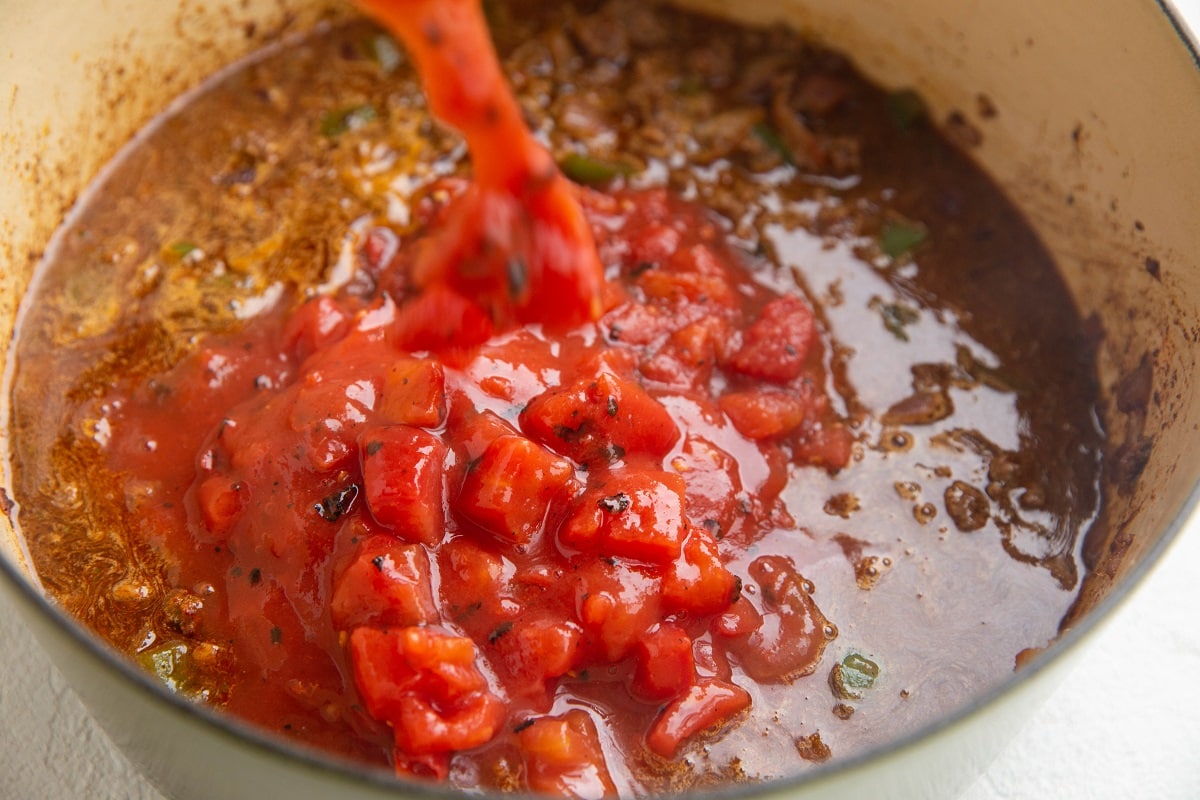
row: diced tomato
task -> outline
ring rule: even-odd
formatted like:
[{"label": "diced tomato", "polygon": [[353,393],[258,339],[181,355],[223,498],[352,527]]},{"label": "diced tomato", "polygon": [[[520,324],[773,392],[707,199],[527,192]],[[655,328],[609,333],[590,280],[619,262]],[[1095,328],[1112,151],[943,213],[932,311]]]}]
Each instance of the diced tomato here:
[{"label": "diced tomato", "polygon": [[845,467],[853,456],[854,437],[845,425],[840,423],[814,424],[802,430],[793,447],[793,456],[798,463],[824,467],[831,472],[835,472]]},{"label": "diced tomato", "polygon": [[691,232],[695,241],[688,246],[679,248],[672,254],[669,260],[673,270],[702,276],[718,278],[726,281],[730,277],[729,266],[715,250],[714,229],[710,220],[701,218],[694,221],[697,226],[696,230]]},{"label": "diced tomato", "polygon": [[365,378],[344,382],[339,374],[327,379],[325,373],[314,371],[302,377],[288,421],[294,431],[304,431],[327,420],[333,422],[335,431],[364,422],[376,405],[378,388],[371,379]]},{"label": "diced tomato", "polygon": [[515,389],[514,382],[507,377],[499,375],[491,375],[483,377],[479,381],[479,388],[487,395],[494,398],[509,401],[513,400],[515,393]]},{"label": "diced tomato", "polygon": [[762,457],[756,447],[742,447],[743,452],[739,460],[706,438],[698,435],[689,435],[685,439],[680,452],[672,458],[670,464],[684,479],[686,504],[689,519],[719,537],[732,531],[739,518],[745,516],[739,501],[743,496],[742,471],[748,468],[755,472],[753,462]]},{"label": "diced tomato", "polygon": [[580,362],[578,372],[585,375],[606,373],[629,380],[638,380],[637,358],[632,350],[625,348],[606,348],[585,356]]},{"label": "diced tomato", "polygon": [[430,581],[430,563],[424,547],[418,544],[405,544],[387,536],[373,536],[360,542],[353,561],[336,577],[330,607],[334,626],[341,631],[367,624],[382,627],[401,627],[433,623],[438,620],[439,614]]},{"label": "diced tomato", "polygon": [[788,383],[800,375],[809,352],[816,338],[816,329],[813,311],[803,300],[794,295],[784,295],[769,302],[763,309],[758,319],[743,333],[742,346],[729,361],[729,368],[749,376],[778,383]]},{"label": "diced tomato", "polygon": [[721,560],[716,542],[703,528],[691,527],[683,546],[681,557],[669,564],[663,579],[662,594],[664,605],[673,610],[690,612],[699,615],[713,614],[727,610],[740,594],[740,579],[729,571]]},{"label": "diced tomato", "polygon": [[651,751],[664,758],[671,758],[675,756],[684,742],[696,735],[726,723],[733,717],[749,707],[751,700],[749,693],[739,686],[714,678],[703,678],[694,683],[683,696],[677,698],[664,709],[652,725],[646,736],[646,743]]},{"label": "diced tomato", "polygon": [[435,427],[441,424],[446,415],[446,395],[444,370],[441,364],[430,359],[400,357],[388,366],[383,379],[377,410],[382,421],[424,427]]},{"label": "diced tomato", "polygon": [[432,286],[401,309],[391,331],[391,341],[398,349],[411,352],[430,351],[454,361],[462,361],[476,347],[492,336],[495,330],[491,321],[479,307],[459,294],[444,286]]},{"label": "diced tomato", "polygon": [[682,319],[675,308],[630,302],[615,307],[602,319],[610,341],[632,346],[644,346],[665,338],[669,334],[679,329],[688,320]]},{"label": "diced tomato", "polygon": [[404,540],[430,545],[438,543],[445,534],[444,494],[443,479],[447,447],[440,438],[419,428],[399,425],[374,427],[364,430],[358,438],[367,506],[378,522],[393,529]]},{"label": "diced tomato", "polygon": [[727,308],[736,305],[736,296],[727,279],[719,276],[659,269],[650,269],[639,276],[637,282],[648,300],[666,301],[677,304],[685,304],[708,305]]},{"label": "diced tomato", "polygon": [[571,620],[554,619],[548,612],[530,617],[524,616],[510,622],[502,623],[489,635],[489,641],[496,649],[500,657],[499,662],[505,671],[516,680],[509,685],[509,691],[530,698],[539,706],[547,706],[550,700],[546,682],[566,674],[577,665],[583,633],[579,625]]},{"label": "diced tomato", "polygon": [[469,518],[506,541],[521,545],[527,544],[540,532],[552,504],[562,499],[575,473],[571,463],[524,437],[508,435],[497,438],[486,449],[476,465],[469,470],[458,500],[458,508]]},{"label": "diced tomato", "polygon": [[572,709],[561,716],[537,718],[526,724],[519,734],[527,785],[530,791],[583,800],[599,800],[616,794],[616,789],[608,771],[594,723],[587,713],[579,709]]},{"label": "diced tomato", "polygon": [[164,406],[162,389],[170,389],[170,403],[164,405],[175,414],[176,428],[178,419],[187,419],[201,430],[206,430],[220,421],[234,405],[241,401],[254,387],[258,376],[265,375],[272,380],[280,374],[282,361],[264,365],[261,358],[256,357],[256,348],[269,346],[262,342],[251,340],[243,346],[216,340],[204,342],[192,357],[180,363],[166,381],[144,382],[150,396],[144,400],[152,406]]},{"label": "diced tomato", "polygon": [[786,434],[800,426],[805,421],[807,408],[804,402],[793,393],[774,390],[750,389],[726,393],[719,400],[720,406],[738,432],[750,439],[768,439]]},{"label": "diced tomato", "polygon": [[[630,241],[630,261],[635,269],[644,265],[655,266],[666,263],[672,254],[678,250],[683,235],[668,223],[658,222],[643,226]],[[641,209],[645,214],[648,209]]]},{"label": "diced tomato", "polygon": [[397,746],[410,756],[467,749],[478,746],[492,739],[506,715],[505,704],[491,692],[476,664],[476,650],[472,641],[433,626],[382,630],[362,626],[353,630],[348,641],[356,685],[370,714],[393,725]]},{"label": "diced tomato", "polygon": [[240,516],[249,499],[249,487],[240,482],[218,474],[207,478],[197,486],[197,499],[207,530],[218,539],[224,538]]},{"label": "diced tomato", "polygon": [[352,445],[355,430],[367,420],[376,404],[377,387],[369,377],[346,382],[339,376],[328,377],[317,369],[306,374],[298,385],[288,422],[292,430],[304,433],[308,440],[307,457],[312,466],[319,470],[330,470],[342,467],[353,455]]},{"label": "diced tomato", "polygon": [[594,378],[581,380],[570,386],[552,389],[534,398],[520,414],[521,426],[529,436],[556,451],[583,464],[597,463],[604,464],[636,454],[661,457],[673,446],[679,435],[678,427],[664,406],[634,382],[603,372]]},{"label": "diced tomato", "polygon": [[440,594],[442,605],[449,619],[474,634],[486,635],[493,630],[497,620],[509,620],[518,616],[520,608],[511,595],[510,582],[515,569],[511,562],[467,536],[457,536],[444,543],[437,552],[441,578]]},{"label": "diced tomato", "polygon": [[628,654],[642,634],[661,619],[660,581],[648,572],[620,562],[610,564],[604,561],[595,561],[587,564],[576,572],[576,606],[579,620],[588,638],[587,643],[596,650],[599,657],[608,662],[615,662]]},{"label": "diced tomato", "polygon": [[645,633],[635,644],[633,650],[635,668],[630,687],[634,696],[649,702],[663,701],[681,695],[696,679],[691,639],[683,628],[671,622],[660,622]]},{"label": "diced tomato", "polygon": [[744,595],[734,601],[726,612],[722,614],[713,621],[712,630],[721,636],[726,637],[746,636],[763,625],[763,616]]},{"label": "diced tomato", "polygon": [[518,434],[514,427],[490,410],[480,412],[469,402],[459,397],[451,406],[445,438],[463,449],[466,462],[472,462],[480,458],[492,441],[501,436]]},{"label": "diced tomato", "polygon": [[344,336],[349,328],[349,316],[335,300],[327,296],[321,295],[308,301],[293,311],[284,329],[283,338],[285,347],[294,354],[297,362],[302,362],[314,353],[323,349]]},{"label": "diced tomato", "polygon": [[734,636],[728,642],[728,647],[748,676],[759,682],[788,681],[810,674],[815,668],[828,642],[837,635],[835,630],[817,607],[811,595],[812,586],[799,574],[790,558],[776,555],[764,555],[754,560],[749,567],[751,575],[759,585],[764,608],[762,623],[748,633]]},{"label": "diced tomato", "polygon": [[729,323],[722,316],[710,315],[685,325],[672,333],[663,345],[641,364],[641,371],[645,378],[673,389],[684,391],[702,392],[707,396],[709,383],[713,376],[721,352],[730,336]]},{"label": "diced tomato", "polygon": [[592,486],[580,496],[571,515],[559,529],[559,541],[567,547],[582,551],[663,564],[669,563],[679,556],[686,531],[686,521],[683,511],[684,480],[677,474],[653,470],[626,469],[613,474],[602,483]]}]

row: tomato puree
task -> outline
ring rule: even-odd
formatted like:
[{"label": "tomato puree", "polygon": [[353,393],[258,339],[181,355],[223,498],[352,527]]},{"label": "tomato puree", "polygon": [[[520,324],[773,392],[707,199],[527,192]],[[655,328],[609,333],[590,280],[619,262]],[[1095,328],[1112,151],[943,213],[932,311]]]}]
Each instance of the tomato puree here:
[{"label": "tomato puree", "polygon": [[[577,794],[576,781],[608,781],[592,717],[553,713],[578,685],[603,683],[626,698],[605,723],[622,731],[617,740],[666,758],[736,722],[751,699],[732,677],[731,661],[755,681],[779,682],[812,672],[835,629],[820,612],[796,562],[764,553],[740,576],[725,566],[726,553],[755,546],[764,530],[791,523],[777,497],[793,464],[839,471],[851,458],[852,437],[823,392],[822,351],[809,305],[792,295],[776,295],[750,279],[746,257],[732,250],[708,212],[656,190],[583,195],[604,262],[615,265],[602,320],[556,334],[522,326],[450,361],[405,346],[420,300],[327,296],[257,320],[237,335],[212,339],[172,371],[120,403],[111,420],[132,443],[152,437],[156,450],[112,448],[112,469],[139,473],[163,462],[196,474],[179,497],[163,499],[155,526],[181,556],[173,577],[180,586],[218,585],[229,606],[204,612],[204,627],[237,657],[228,703],[235,712],[266,723],[286,718],[336,748],[352,730],[359,748],[385,747],[399,772],[445,778],[454,755],[517,747],[539,785]],[[420,240],[377,269],[404,276],[422,249]],[[443,235],[433,210],[427,237]]]},{"label": "tomato puree", "polygon": [[440,334],[454,345],[473,344],[491,329],[485,322],[446,330],[447,319],[468,313],[459,308],[465,303],[495,325],[529,322],[568,324],[595,319],[599,312],[602,271],[589,229],[573,190],[545,148],[530,134],[517,101],[506,83],[478,0],[360,0],[359,5],[380,19],[404,42],[420,73],[432,113],[461,132],[473,157],[474,179],[450,208],[440,234],[425,241],[423,254],[412,264],[412,280],[427,290],[415,302],[425,313],[410,312],[414,344]]}]

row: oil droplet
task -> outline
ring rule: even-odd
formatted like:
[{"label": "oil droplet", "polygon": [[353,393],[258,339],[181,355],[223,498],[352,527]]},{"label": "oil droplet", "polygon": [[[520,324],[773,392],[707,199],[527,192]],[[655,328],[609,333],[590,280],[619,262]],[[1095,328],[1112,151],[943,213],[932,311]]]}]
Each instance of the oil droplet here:
[{"label": "oil droplet", "polygon": [[879,444],[879,449],[889,452],[907,452],[914,446],[914,437],[907,431],[899,429],[885,429],[882,433]]},{"label": "oil droplet", "polygon": [[861,504],[857,496],[851,493],[843,493],[829,497],[826,501],[823,508],[824,512],[831,516],[836,516],[846,519],[861,508]]},{"label": "oil droplet", "polygon": [[931,503],[923,503],[913,507],[913,516],[921,524],[927,524],[935,518],[937,514],[937,508]]}]

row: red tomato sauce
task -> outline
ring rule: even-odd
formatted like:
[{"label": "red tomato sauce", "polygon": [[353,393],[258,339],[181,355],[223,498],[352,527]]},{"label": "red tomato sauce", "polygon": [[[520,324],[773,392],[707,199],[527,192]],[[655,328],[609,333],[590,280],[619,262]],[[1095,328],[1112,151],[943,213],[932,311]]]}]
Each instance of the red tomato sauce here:
[{"label": "red tomato sauce", "polygon": [[[356,758],[391,761],[399,773],[443,778],[453,769],[485,774],[498,758],[521,759],[529,788],[592,796],[613,785],[597,727],[628,759],[669,758],[738,720],[750,701],[745,681],[776,682],[811,673],[836,630],[817,609],[800,563],[772,552],[763,532],[795,526],[778,497],[794,464],[837,471],[852,457],[852,435],[825,394],[824,346],[810,306],[794,295],[778,296],[754,280],[755,259],[729,245],[715,217],[660,190],[582,196],[608,277],[603,318],[556,333],[532,324],[447,355],[411,347],[411,315],[425,313],[418,291],[398,288],[425,239],[406,243],[387,264],[374,261],[382,228],[363,237],[359,265],[379,278],[376,296],[332,295],[260,317],[236,335],[211,338],[172,371],[109,403],[111,424],[126,433],[108,449],[112,470],[137,474],[164,469],[165,495],[140,518],[146,534],[169,554],[171,584],[216,589],[196,614],[229,663],[228,707],[233,713]],[[428,237],[439,236],[440,207],[427,202]],[[725,566],[736,557],[749,565],[742,575]]]},{"label": "red tomato sauce", "polygon": [[[436,343],[439,333],[456,346],[481,343],[494,326],[503,328],[515,323],[567,325],[597,318],[602,270],[589,229],[572,186],[560,172],[549,152],[529,132],[520,107],[505,79],[478,0],[361,0],[359,5],[375,16],[403,41],[418,70],[432,113],[462,133],[472,156],[474,172],[470,185],[455,199],[436,235],[428,240],[408,274],[425,291],[410,312],[413,343]],[[469,323],[457,329],[444,327],[446,321],[467,313]]]}]

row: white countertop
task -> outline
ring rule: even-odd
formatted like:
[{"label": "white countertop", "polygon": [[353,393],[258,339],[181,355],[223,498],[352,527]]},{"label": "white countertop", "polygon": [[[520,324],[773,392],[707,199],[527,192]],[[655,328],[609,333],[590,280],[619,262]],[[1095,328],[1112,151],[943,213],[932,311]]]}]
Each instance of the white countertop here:
[{"label": "white countertop", "polygon": [[[960,800],[1003,800],[1069,797],[1084,800],[1198,800],[1200,791],[1200,518],[1195,518],[1165,559],[1098,635],[1076,669],[982,777],[963,796]],[[0,800],[164,800],[136,774],[91,719],[5,601],[0,601]],[[1175,4],[1195,28],[1200,28],[1200,0],[1181,0]]]}]

